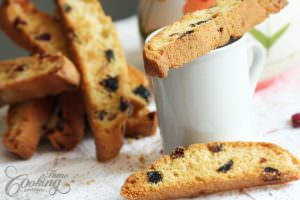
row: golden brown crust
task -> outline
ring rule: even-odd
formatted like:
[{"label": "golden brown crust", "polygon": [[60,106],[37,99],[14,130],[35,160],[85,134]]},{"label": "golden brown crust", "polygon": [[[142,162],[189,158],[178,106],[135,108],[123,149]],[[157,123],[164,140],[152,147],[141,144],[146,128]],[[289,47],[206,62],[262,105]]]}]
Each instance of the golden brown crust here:
[{"label": "golden brown crust", "polygon": [[141,110],[137,113],[130,117],[128,119],[126,123],[126,128],[125,135],[126,137],[135,138],[141,138],[151,136],[155,134],[157,130],[158,125],[158,121],[156,112],[151,112],[146,106],[145,108]]},{"label": "golden brown crust", "polygon": [[44,98],[46,99],[35,100],[24,103],[18,104],[10,107],[7,118],[7,123],[8,129],[3,138],[3,143],[6,148],[11,152],[15,154],[23,159],[28,159],[32,157],[35,152],[41,138],[43,134],[43,127],[46,123],[50,114],[53,102],[53,98]]},{"label": "golden brown crust", "polygon": [[56,3],[63,23],[66,28],[72,54],[77,65],[81,72],[82,78],[82,89],[87,110],[88,116],[92,131],[94,135],[96,146],[97,157],[99,161],[108,161],[118,155],[123,143],[124,131],[125,122],[128,116],[128,102],[127,98],[128,86],[127,65],[116,32],[115,28],[109,17],[105,16],[101,7],[97,0],[82,1],[74,0],[57,0]]},{"label": "golden brown crust", "polygon": [[0,105],[17,103],[32,99],[45,97],[51,95],[56,95],[62,92],[76,89],[80,82],[79,74],[74,65],[66,58],[60,54],[48,54],[46,55],[35,55],[31,57],[25,57],[7,61],[0,62]]},{"label": "golden brown crust", "polygon": [[4,0],[1,7],[0,12],[0,25],[3,31],[13,40],[22,47],[32,52],[36,52],[43,53],[47,52],[50,53],[55,53],[58,51],[62,52],[64,55],[68,56],[67,44],[63,34],[61,30],[59,22],[53,17],[47,14],[36,9],[34,5],[30,1],[26,0]]},{"label": "golden brown crust", "polygon": [[258,24],[265,20],[270,14],[278,12],[287,5],[287,0],[226,0],[219,0],[218,5],[207,10],[198,11],[186,15],[180,20],[172,25],[168,26],[152,38],[150,40],[144,47],[144,62],[146,71],[148,75],[161,77],[162,78],[167,77],[169,69],[181,67],[184,64],[192,61],[201,56],[206,54],[210,51],[226,44],[233,38],[241,37],[245,33]]},{"label": "golden brown crust", "polygon": [[216,142],[218,143],[200,144],[191,145],[188,149],[179,148],[170,155],[166,155],[153,163],[148,169],[132,174],[126,181],[121,190],[121,195],[127,199],[134,200],[142,199],[150,200],[169,199],[198,196],[198,195],[256,186],[286,183],[300,178],[300,164],[299,160],[287,151],[278,146],[268,143],[242,142]]}]

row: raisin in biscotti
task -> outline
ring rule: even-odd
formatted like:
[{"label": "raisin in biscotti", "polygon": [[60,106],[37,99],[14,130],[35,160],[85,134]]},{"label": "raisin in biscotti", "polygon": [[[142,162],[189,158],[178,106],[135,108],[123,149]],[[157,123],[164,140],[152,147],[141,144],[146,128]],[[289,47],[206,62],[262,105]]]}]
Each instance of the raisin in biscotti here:
[{"label": "raisin in biscotti", "polygon": [[83,100],[81,95],[77,91],[72,93],[66,93],[61,95],[56,101],[53,107],[52,114],[45,128],[45,134],[51,143],[53,147],[57,150],[71,150],[75,148],[79,144],[83,137],[85,133],[84,120],[85,122],[85,112]]},{"label": "raisin in biscotti", "polygon": [[80,82],[80,77],[78,72],[74,65],[65,57],[58,53],[59,54],[39,54],[29,57],[24,57],[13,60],[3,61],[0,62],[0,105],[17,103],[36,98],[42,98],[51,95],[56,95],[62,92],[76,89]]},{"label": "raisin in biscotti", "polygon": [[156,112],[151,112],[146,106],[145,108],[139,111],[135,114],[133,116],[129,117],[126,123],[126,130],[125,135],[126,137],[135,138],[140,138],[154,135],[156,132],[158,125],[158,121]]},{"label": "raisin in biscotti", "polygon": [[149,81],[147,77],[144,73],[140,71],[136,68],[132,66],[128,65],[128,73],[129,79],[128,77],[129,88],[128,97],[131,103],[133,104],[135,112],[147,106],[149,103],[151,99],[151,93],[149,87]]},{"label": "raisin in biscotti", "polygon": [[218,0],[217,5],[206,10],[202,10],[191,13],[184,16],[178,21],[164,29],[152,38],[144,47],[144,62],[147,73],[152,76],[165,77],[168,75],[168,69],[177,68],[184,64],[192,61],[200,56],[207,54],[210,51],[226,44],[232,39],[240,37],[256,25],[264,21],[270,14],[278,12],[287,5],[287,0]]},{"label": "raisin in biscotti", "polygon": [[46,99],[35,100],[29,101],[25,103],[15,105],[10,107],[7,118],[7,123],[8,129],[3,138],[3,143],[6,148],[11,152],[24,159],[28,159],[32,157],[35,152],[41,138],[43,134],[43,128],[47,121],[50,114],[53,103],[53,98],[44,98]]},{"label": "raisin in biscotti", "polygon": [[121,192],[122,196],[128,199],[133,200],[143,199],[144,200],[151,200],[168,199],[186,197],[193,197],[201,194],[205,194],[235,189],[273,184],[280,184],[295,180],[300,178],[300,163],[298,159],[285,150],[273,144],[267,143],[234,142],[228,143],[195,144],[186,149],[182,147],[177,148],[171,155],[167,155],[156,161],[147,169],[137,172],[130,176],[122,187]]},{"label": "raisin in biscotti", "polygon": [[89,120],[93,134],[95,139],[97,156],[99,161],[107,161],[118,155],[123,143],[124,131],[124,126],[128,115],[129,105],[126,95],[128,88],[127,66],[114,25],[109,17],[105,16],[99,3],[97,0],[91,0],[87,1],[81,0],[58,0],[56,1],[60,16],[65,26],[73,57],[81,73],[82,79],[82,87]]},{"label": "raisin in biscotti", "polygon": [[63,33],[61,30],[59,22],[53,17],[47,14],[36,9],[34,5],[30,1],[26,0],[4,0],[1,7],[0,12],[0,24],[3,31],[7,33],[7,35],[21,46],[26,49],[32,52],[39,52],[41,53],[46,52],[51,53],[59,51],[68,56],[67,45]]}]

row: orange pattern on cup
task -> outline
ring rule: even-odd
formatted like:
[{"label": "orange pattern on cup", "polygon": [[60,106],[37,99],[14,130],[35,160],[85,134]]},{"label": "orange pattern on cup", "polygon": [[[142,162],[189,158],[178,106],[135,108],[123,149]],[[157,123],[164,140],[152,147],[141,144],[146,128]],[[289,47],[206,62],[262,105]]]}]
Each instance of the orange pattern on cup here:
[{"label": "orange pattern on cup", "polygon": [[206,9],[210,7],[215,5],[216,4],[216,0],[186,0],[186,2],[184,6],[183,10],[185,14],[191,12],[198,10]]}]

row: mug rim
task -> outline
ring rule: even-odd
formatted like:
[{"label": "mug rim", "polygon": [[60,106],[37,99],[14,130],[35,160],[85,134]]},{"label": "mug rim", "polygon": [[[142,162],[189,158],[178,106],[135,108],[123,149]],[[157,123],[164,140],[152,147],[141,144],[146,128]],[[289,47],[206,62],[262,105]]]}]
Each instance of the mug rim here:
[{"label": "mug rim", "polygon": [[[244,34],[244,35],[237,39],[231,43],[229,44],[225,44],[225,45],[212,50],[207,53],[201,56],[203,56],[208,55],[222,51],[224,51],[228,49],[234,48],[236,46],[241,42],[245,40],[246,36],[246,34]],[[149,43],[149,40],[160,32],[167,27],[163,27],[161,28],[160,28],[154,31],[149,35],[147,37],[145,41],[145,45],[148,41]],[[201,57],[200,55],[199,57]]]}]

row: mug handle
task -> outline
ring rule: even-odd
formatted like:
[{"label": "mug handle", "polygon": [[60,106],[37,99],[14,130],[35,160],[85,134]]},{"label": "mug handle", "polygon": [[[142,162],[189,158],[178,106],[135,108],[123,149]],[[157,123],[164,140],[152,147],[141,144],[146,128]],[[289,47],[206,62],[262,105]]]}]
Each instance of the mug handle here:
[{"label": "mug handle", "polygon": [[263,71],[264,65],[266,58],[266,51],[263,46],[260,43],[253,41],[249,42],[248,43],[248,47],[252,50],[253,56],[252,63],[250,67],[250,88],[251,96],[255,91],[256,87],[260,77]]}]

